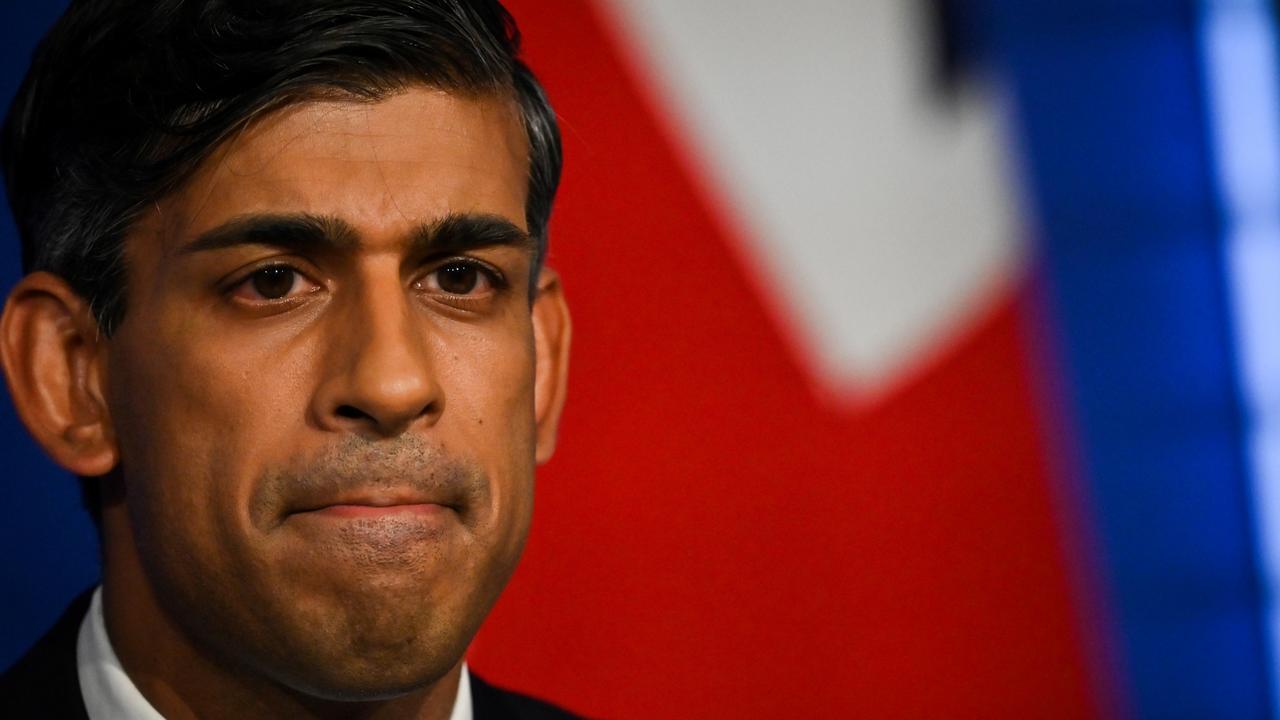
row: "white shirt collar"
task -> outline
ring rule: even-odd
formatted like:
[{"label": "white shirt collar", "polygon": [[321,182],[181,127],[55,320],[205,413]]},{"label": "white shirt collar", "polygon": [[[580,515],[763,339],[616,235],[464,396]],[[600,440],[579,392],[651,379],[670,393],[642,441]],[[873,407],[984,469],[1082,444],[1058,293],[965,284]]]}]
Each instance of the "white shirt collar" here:
[{"label": "white shirt collar", "polygon": [[[79,628],[76,656],[79,682],[84,704],[90,720],[164,720],[145,698],[125,673],[107,634],[101,600],[101,586],[94,591],[90,606]],[[464,661],[454,704],[448,720],[473,720],[471,689],[468,669]]]}]

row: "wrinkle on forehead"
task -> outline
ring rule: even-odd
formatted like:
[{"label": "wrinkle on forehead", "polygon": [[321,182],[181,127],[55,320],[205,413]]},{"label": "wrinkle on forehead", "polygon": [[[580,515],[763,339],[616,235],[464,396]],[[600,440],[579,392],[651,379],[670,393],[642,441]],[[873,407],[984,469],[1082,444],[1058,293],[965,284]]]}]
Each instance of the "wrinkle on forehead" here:
[{"label": "wrinkle on forehead", "polygon": [[[480,96],[458,95],[438,89],[421,88],[396,94],[376,102],[357,100],[323,100],[294,105],[251,125],[238,140],[223,150],[220,164],[226,172],[235,175],[258,173],[281,154],[290,150],[305,152],[319,159],[336,159],[350,161],[396,161],[397,151],[417,148],[424,133],[449,137],[468,145],[490,137],[487,133],[477,133],[476,129],[498,122],[518,121],[519,116],[514,101]],[[372,112],[374,108],[386,105],[404,109],[394,117]],[[508,151],[524,154],[522,133],[518,143],[508,143]],[[396,118],[415,116],[422,122],[403,123]],[[274,136],[271,143],[258,142],[266,133]],[[332,146],[333,138],[346,140],[339,149]]]},{"label": "wrinkle on forehead", "polygon": [[[348,199],[347,206],[366,215],[352,220],[421,222],[424,208],[435,214],[466,210],[453,204],[461,194],[458,182],[469,183],[469,195],[475,196],[476,177],[518,174],[521,179],[519,224],[523,226],[529,149],[515,99],[498,95],[460,94],[422,86],[416,86],[374,102],[358,98],[315,100],[288,106],[254,121],[212,154],[178,191],[156,203],[155,211],[139,222],[139,230],[155,232],[166,251],[227,212],[227,200],[237,198],[239,212],[283,206],[296,210],[317,210],[307,202],[319,193],[341,193],[341,188],[333,187],[335,176],[351,176],[351,193],[362,193],[358,201]],[[362,173],[376,173],[380,195],[372,198],[369,185],[354,182]],[[247,185],[257,192],[257,198],[245,198]],[[435,175],[435,181],[429,185],[422,180]],[[480,188],[491,195],[497,189]],[[405,201],[414,194],[418,201]]]}]

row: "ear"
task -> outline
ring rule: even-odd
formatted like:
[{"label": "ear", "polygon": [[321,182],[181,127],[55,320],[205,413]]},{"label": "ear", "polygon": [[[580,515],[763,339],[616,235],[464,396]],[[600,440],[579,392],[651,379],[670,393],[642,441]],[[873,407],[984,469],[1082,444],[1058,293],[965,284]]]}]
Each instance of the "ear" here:
[{"label": "ear", "polygon": [[44,271],[25,276],[11,292],[0,318],[0,359],[17,412],[35,439],[57,463],[77,475],[91,477],[107,474],[118,462],[118,450],[102,392],[106,358],[106,341],[102,338],[89,306],[62,278]]},{"label": "ear", "polygon": [[537,294],[533,303],[532,312],[536,358],[535,384],[536,460],[540,464],[549,460],[554,452],[559,422],[565,400],[571,335],[571,320],[558,274],[550,268],[543,268],[539,277]]}]

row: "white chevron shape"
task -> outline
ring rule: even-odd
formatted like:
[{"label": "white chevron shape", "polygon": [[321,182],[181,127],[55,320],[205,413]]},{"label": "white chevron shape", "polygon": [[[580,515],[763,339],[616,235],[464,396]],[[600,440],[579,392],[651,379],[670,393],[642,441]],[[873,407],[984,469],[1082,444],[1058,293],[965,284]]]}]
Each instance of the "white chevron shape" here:
[{"label": "white chevron shape", "polygon": [[953,102],[937,97],[929,86],[929,36],[917,3],[900,0],[604,0],[617,26],[692,152],[748,237],[747,255],[808,357],[821,393],[863,399],[880,396],[956,338],[1007,288],[1023,263],[1000,104],[988,87],[968,87]]}]

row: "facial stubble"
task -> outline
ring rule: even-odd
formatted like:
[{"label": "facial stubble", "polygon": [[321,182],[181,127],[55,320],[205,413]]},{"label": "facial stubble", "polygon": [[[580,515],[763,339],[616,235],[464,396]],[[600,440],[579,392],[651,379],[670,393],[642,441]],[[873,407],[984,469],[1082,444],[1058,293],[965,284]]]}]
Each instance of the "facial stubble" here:
[{"label": "facial stubble", "polygon": [[[231,577],[196,574],[179,583],[152,571],[160,599],[190,636],[234,671],[265,677],[303,695],[334,700],[373,700],[394,697],[434,682],[454,667],[510,576],[522,551],[528,524],[527,513],[498,518],[491,478],[478,463],[456,457],[420,437],[406,436],[371,441],[354,435],[309,458],[264,471],[254,486],[249,509],[251,541],[230,558]],[[425,526],[408,517],[343,521],[316,533],[313,526],[298,522],[310,509],[348,493],[408,492],[447,506],[442,524]],[[170,556],[165,565],[183,560]]]}]

